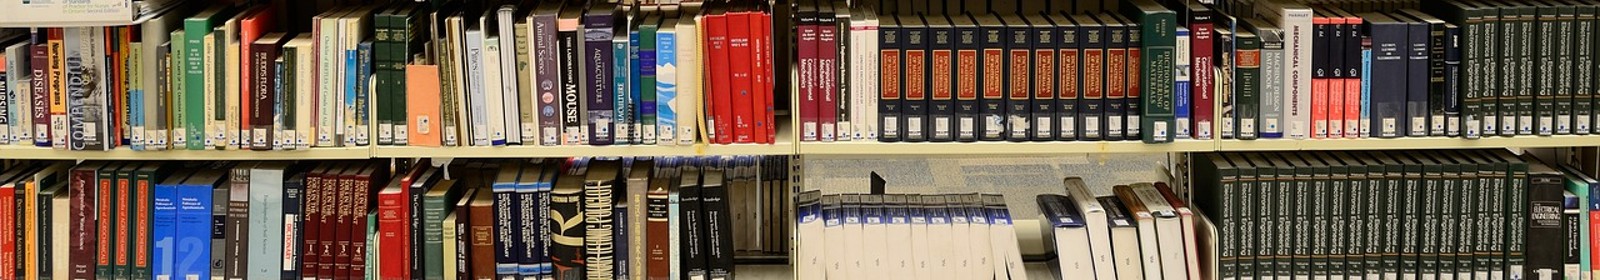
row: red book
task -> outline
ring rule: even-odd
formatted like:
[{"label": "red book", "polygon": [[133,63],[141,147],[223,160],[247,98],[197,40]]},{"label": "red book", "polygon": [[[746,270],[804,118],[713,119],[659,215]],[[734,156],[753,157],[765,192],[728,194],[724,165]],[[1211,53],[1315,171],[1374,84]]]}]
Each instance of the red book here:
[{"label": "red book", "polygon": [[[363,171],[354,175],[351,188],[353,194],[351,207],[347,209],[349,214],[348,222],[350,226],[349,242],[345,252],[350,252],[347,259],[349,269],[345,279],[363,279],[366,274],[366,259],[368,255],[366,250],[368,231],[368,214],[374,212],[376,207],[375,198],[377,193],[385,184],[384,178],[388,178],[388,173],[381,170],[378,165],[369,165]],[[386,251],[406,251],[409,247],[409,238],[402,242],[399,250],[383,250]],[[409,265],[404,265],[399,268],[409,270]],[[405,216],[408,221],[410,216]]]},{"label": "red book", "polygon": [[[1213,24],[1208,15],[1204,20],[1196,20],[1190,23],[1191,33],[1191,107],[1192,105],[1190,129],[1194,139],[1203,140],[1209,140],[1212,136],[1211,126],[1214,118],[1214,70],[1215,64]],[[1281,138],[1281,128],[1279,134]]]},{"label": "red book", "polygon": [[1361,108],[1361,99],[1360,58],[1359,54],[1360,40],[1359,29],[1363,25],[1362,18],[1353,16],[1343,17],[1349,33],[1345,34],[1345,55],[1343,85],[1344,98],[1343,133],[1344,138],[1358,138],[1362,135],[1359,129],[1361,118],[1360,114]]},{"label": "red book", "polygon": [[324,163],[306,174],[304,185],[304,196],[302,232],[303,243],[294,245],[300,249],[296,251],[301,252],[301,275],[314,277],[320,275],[319,255],[320,249],[320,223],[322,219],[321,210],[322,201],[321,188],[325,181],[324,176],[333,167],[333,163]]},{"label": "red book", "polygon": [[817,15],[817,44],[816,75],[814,90],[819,100],[817,104],[820,140],[826,142],[836,141],[838,126],[838,90],[837,86],[838,60],[838,47],[837,20],[831,8],[824,5],[824,10]]},{"label": "red book", "polygon": [[728,15],[714,12],[705,16],[705,22],[707,54],[707,67],[710,84],[708,114],[714,122],[712,129],[713,133],[710,143],[727,144],[733,143],[733,136],[736,132],[733,125],[732,90],[730,47],[728,43],[727,20]]},{"label": "red book", "polygon": [[[405,188],[396,183],[388,186],[378,193],[378,208],[377,212],[378,230],[378,246],[385,248],[409,248],[409,221],[407,202],[403,192]],[[381,250],[377,262],[383,264],[378,272],[379,279],[386,280],[410,279],[410,262],[409,250]]]},{"label": "red book", "polygon": [[[357,199],[362,198],[357,193],[357,182],[361,176],[370,172],[372,165],[362,163],[359,167],[350,169],[341,174],[335,191],[338,193],[338,204],[334,210],[336,215],[332,222],[334,226],[334,231],[330,240],[334,240],[332,257],[324,256],[324,259],[330,261],[334,272],[331,279],[338,280],[348,280],[365,277],[357,273],[352,279],[352,247],[353,237],[357,233],[364,233],[364,228],[358,230],[354,228],[356,216],[360,215],[363,221],[365,212],[356,215],[358,205]],[[361,234],[360,238],[364,240],[366,235]]]},{"label": "red book", "polygon": [[33,119],[33,140],[35,144],[44,143],[36,146],[49,146],[50,132],[49,126],[50,82],[49,68],[50,62],[48,54],[48,45],[43,43],[37,43],[32,46],[31,55],[31,69],[32,73],[31,89],[32,103],[24,106],[31,106],[32,116],[24,116]]},{"label": "red book", "polygon": [[[124,112],[123,108],[126,94],[124,83],[116,82],[107,84],[107,111],[104,116],[113,125],[109,125],[110,129],[105,132],[109,135],[104,137],[107,148],[114,147],[115,143],[120,143],[120,131],[122,122],[121,118]],[[123,75],[126,64],[121,52],[120,42],[125,38],[122,32],[127,28],[115,27],[103,27],[102,31],[104,35],[102,42],[109,65],[106,66],[109,71],[105,76],[112,81],[126,81]]]},{"label": "red book", "polygon": [[768,15],[761,8],[757,7],[749,11],[747,19],[750,35],[751,60],[752,64],[751,71],[752,105],[754,122],[753,131],[753,143],[771,143],[775,137],[772,116],[772,93],[770,85],[772,77],[766,72],[772,67],[769,57],[771,52],[767,45],[770,40],[764,24]]},{"label": "red book", "polygon": [[[240,75],[240,100],[244,103],[239,106],[240,124],[238,134],[239,146],[247,149],[251,148],[251,143],[256,142],[253,136],[266,136],[251,134],[252,124],[262,124],[260,118],[252,119],[256,111],[260,109],[255,101],[260,100],[255,98],[257,91],[256,84],[258,64],[263,63],[252,58],[259,47],[254,46],[254,42],[274,28],[276,16],[272,7],[261,7],[245,13],[246,14],[239,22],[240,54],[245,54],[246,58],[240,60],[243,71],[239,71]],[[268,58],[265,62],[268,70],[272,68],[272,58]],[[267,123],[271,123],[270,119]]]},{"label": "red book", "polygon": [[[729,26],[725,23],[718,22],[720,26],[715,28],[726,31],[728,41],[726,54],[729,58],[730,82],[732,97],[731,106],[734,132],[733,137],[733,143],[754,143],[756,123],[755,116],[756,98],[752,96],[754,92],[754,80],[752,68],[753,50],[751,43],[751,29],[746,26]],[[734,11],[721,18],[730,23],[748,23],[753,16],[751,11]],[[829,114],[823,113],[824,119]]]},{"label": "red book", "polygon": [[17,275],[9,272],[18,271],[17,266],[22,260],[11,259],[14,256],[19,256],[22,254],[17,254],[18,246],[15,238],[9,238],[18,236],[15,225],[21,221],[15,219],[18,206],[15,202],[16,194],[15,184],[0,185],[0,235],[8,238],[0,238],[0,261],[0,272],[8,272],[6,273],[0,273],[0,280],[12,280],[16,279]]},{"label": "red book", "polygon": [[134,170],[138,169],[141,164],[137,163],[130,163],[117,172],[114,186],[115,204],[114,215],[116,243],[113,249],[115,253],[114,264],[119,274],[128,272],[129,259],[131,246],[129,238],[130,225],[129,224],[132,200],[130,194],[132,187],[131,176]]},{"label": "red book", "polygon": [[1313,132],[1310,138],[1326,138],[1330,137],[1329,117],[1331,104],[1329,98],[1330,90],[1329,75],[1331,71],[1327,68],[1328,64],[1327,55],[1329,47],[1327,43],[1334,23],[1329,17],[1318,15],[1313,17],[1314,33],[1313,47],[1314,53],[1312,66],[1311,93],[1311,118],[1313,125]]},{"label": "red book", "polygon": [[765,118],[766,136],[765,143],[772,144],[776,139],[776,124],[774,108],[775,91],[774,70],[775,66],[774,53],[772,34],[772,15],[770,9],[762,6],[762,11],[756,21],[760,21],[756,25],[761,26],[755,40],[759,41],[757,50],[760,54],[757,60],[758,64],[757,73],[764,76],[761,80],[764,88],[758,95],[762,100],[765,107],[761,107],[763,113],[757,116]]},{"label": "red book", "polygon": [[799,113],[801,126],[801,141],[818,141],[819,119],[818,97],[816,92],[817,58],[817,37],[819,28],[816,24],[815,10],[808,6],[802,6],[796,15],[797,19],[798,63],[798,83],[800,91],[799,101],[800,109]]},{"label": "red book", "polygon": [[69,182],[69,196],[70,202],[69,229],[72,234],[69,238],[69,275],[71,279],[95,279],[95,266],[101,255],[97,254],[97,236],[95,196],[98,192],[96,173],[103,163],[95,162],[80,165],[71,171]]},{"label": "red book", "polygon": [[340,218],[339,206],[341,202],[348,203],[348,193],[341,193],[339,187],[343,182],[343,176],[348,173],[353,172],[352,169],[359,169],[361,165],[351,164],[330,171],[324,175],[320,190],[323,197],[321,203],[321,214],[318,222],[320,229],[317,229],[320,251],[317,255],[318,259],[318,279],[333,279],[344,270],[336,270],[336,245],[342,232],[337,225]]}]

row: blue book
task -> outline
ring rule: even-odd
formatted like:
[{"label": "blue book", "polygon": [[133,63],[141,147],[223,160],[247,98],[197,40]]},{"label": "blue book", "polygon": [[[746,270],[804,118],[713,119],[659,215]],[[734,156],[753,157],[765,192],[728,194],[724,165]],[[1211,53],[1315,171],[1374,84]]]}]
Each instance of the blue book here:
[{"label": "blue book", "polygon": [[494,244],[495,274],[502,279],[509,277],[514,279],[519,275],[520,261],[518,252],[522,244],[521,239],[513,237],[522,236],[520,224],[521,216],[521,212],[511,210],[517,208],[516,189],[521,174],[521,165],[502,165],[491,186],[495,211]]},{"label": "blue book", "polygon": [[[656,75],[655,105],[653,107],[657,128],[658,144],[671,145],[678,141],[677,132],[677,97],[676,66],[677,62],[676,45],[676,34],[673,28],[658,30],[656,40],[657,46],[652,55],[655,62],[651,69]],[[663,22],[673,22],[672,18]]]},{"label": "blue book", "polygon": [[293,86],[296,81],[290,80],[285,78],[286,65],[283,57],[279,57],[274,64],[275,81],[274,86],[273,114],[274,130],[267,133],[278,133],[271,137],[275,142],[271,143],[272,149],[279,150],[289,147],[294,147],[290,139],[281,133],[286,127],[284,116],[285,109],[284,107],[286,91],[285,93],[285,86]]},{"label": "blue book", "polygon": [[612,42],[616,33],[615,19],[621,16],[619,9],[615,9],[615,4],[600,3],[591,6],[581,20],[584,42],[582,50],[584,65],[593,65],[588,67],[582,67],[583,72],[581,80],[584,84],[586,93],[584,96],[587,113],[586,124],[588,128],[588,144],[598,146],[615,144],[614,127],[613,101],[615,92],[619,89],[614,86],[614,69],[603,66],[614,65],[615,53]]},{"label": "blue book", "polygon": [[1371,79],[1372,51],[1369,47],[1361,50],[1361,63],[1360,90],[1361,97],[1360,100],[1360,118],[1361,124],[1359,132],[1360,135],[1370,135],[1372,126],[1371,117]]},{"label": "blue book", "polygon": [[1192,137],[1189,125],[1191,119],[1190,115],[1191,81],[1190,72],[1191,66],[1190,30],[1179,26],[1176,33],[1179,54],[1175,62],[1175,80],[1174,113],[1176,121],[1177,130],[1175,134],[1176,139],[1186,139]]},{"label": "blue book", "polygon": [[638,67],[615,69],[629,69],[628,80],[632,82],[627,85],[629,102],[624,114],[617,115],[619,122],[626,122],[631,125],[624,127],[618,129],[624,131],[627,136],[632,144],[640,144],[644,143],[640,129],[643,122],[643,108],[647,105],[642,103],[642,88],[649,85],[645,85],[641,75],[643,67],[654,67],[654,65],[643,63],[641,50],[640,33],[638,22],[643,21],[645,16],[639,15],[628,33],[628,40],[627,57],[630,64]]},{"label": "blue book", "polygon": [[535,279],[539,274],[540,245],[535,234],[541,221],[536,205],[539,200],[538,191],[541,185],[548,185],[548,178],[552,177],[555,172],[534,166],[524,168],[520,179],[514,188],[516,208],[518,218],[516,227],[522,234],[517,235],[522,245],[517,252],[518,262],[517,274],[526,279]]},{"label": "blue book", "polygon": [[178,239],[175,235],[177,226],[177,216],[180,212],[178,192],[179,188],[189,176],[189,174],[173,174],[160,183],[155,185],[152,190],[153,209],[151,220],[150,234],[153,244],[150,258],[152,270],[151,279],[177,279],[175,263],[177,255],[177,243]]},{"label": "blue book", "polygon": [[[354,100],[355,108],[355,129],[346,133],[353,133],[355,140],[354,144],[360,146],[368,145],[368,137],[367,133],[370,119],[370,104],[371,97],[368,83],[367,82],[372,74],[372,53],[373,43],[370,39],[360,43],[357,50],[357,62],[354,69],[355,77],[354,84],[355,96]],[[347,139],[352,138],[347,135]]]},{"label": "blue book", "polygon": [[[612,76],[612,88],[615,89],[612,93],[613,104],[612,113],[614,117],[615,142],[619,144],[631,144],[637,141],[632,129],[636,124],[633,120],[632,114],[637,102],[633,97],[637,94],[630,94],[630,76],[624,73],[622,69],[629,69],[629,65],[638,65],[637,61],[630,64],[630,57],[637,53],[630,50],[630,42],[628,34],[621,31],[626,30],[626,25],[620,25],[615,27],[618,31],[611,41],[612,61],[612,69],[617,72]],[[637,83],[637,78],[631,83]]]},{"label": "blue book", "polygon": [[212,231],[214,219],[213,212],[213,190],[225,173],[220,170],[205,170],[196,173],[177,188],[178,208],[173,236],[175,240],[172,258],[174,279],[211,279],[211,270],[209,262],[212,258]]}]

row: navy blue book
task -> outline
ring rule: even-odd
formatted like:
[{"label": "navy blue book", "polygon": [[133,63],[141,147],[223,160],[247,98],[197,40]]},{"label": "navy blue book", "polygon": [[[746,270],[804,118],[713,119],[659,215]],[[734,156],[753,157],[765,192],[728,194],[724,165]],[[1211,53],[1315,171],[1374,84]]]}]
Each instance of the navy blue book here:
[{"label": "navy blue book", "polygon": [[927,98],[931,88],[930,67],[932,58],[929,54],[929,30],[920,17],[912,15],[899,17],[899,28],[904,37],[902,49],[903,55],[904,86],[901,119],[899,125],[903,133],[903,140],[907,142],[921,142],[929,140],[928,133],[928,115],[929,111]]},{"label": "navy blue book", "polygon": [[1430,52],[1432,45],[1429,28],[1427,22],[1395,19],[1406,26],[1405,40],[1407,47],[1405,52],[1407,60],[1405,71],[1406,114],[1405,129],[1410,137],[1424,137],[1429,135],[1431,126],[1430,91]]},{"label": "navy blue book", "polygon": [[[298,244],[303,244],[304,236],[304,226],[303,213],[305,186],[304,181],[307,173],[300,172],[294,174],[286,179],[283,184],[283,199],[281,207],[283,214],[283,222],[292,226],[285,228],[285,241],[291,242],[284,247],[284,260],[281,279],[301,279],[302,275],[301,268],[301,251],[296,249]],[[180,178],[185,176],[169,176],[168,181],[175,177]],[[157,185],[159,191],[162,185]]]},{"label": "navy blue book", "polygon": [[1381,138],[1393,138],[1406,135],[1408,118],[1406,114],[1407,106],[1407,57],[1410,53],[1407,34],[1409,26],[1380,13],[1361,13],[1357,15],[1364,19],[1363,31],[1371,37],[1372,57],[1370,77],[1371,99],[1370,104],[1371,112],[1367,121],[1372,123],[1370,137]]},{"label": "navy blue book", "polygon": [[1005,138],[1009,141],[1015,142],[1028,140],[1033,130],[1030,124],[1031,99],[1033,94],[1032,79],[1033,48],[1032,27],[1023,17],[1011,16],[1006,16],[1001,18],[1006,26],[1004,39],[1007,47],[1005,69],[1005,76],[1007,81],[1006,94],[1006,101]]},{"label": "navy blue book", "polygon": [[957,15],[949,17],[954,30],[953,48],[955,53],[954,92],[954,137],[956,141],[967,142],[976,141],[981,130],[977,128],[982,124],[979,116],[980,108],[978,97],[982,88],[979,84],[981,69],[979,53],[982,48],[981,41],[981,30],[968,15]]},{"label": "navy blue book", "polygon": [[1103,82],[1105,86],[1104,95],[1105,100],[1104,111],[1105,116],[1102,128],[1104,139],[1110,141],[1118,141],[1127,139],[1125,135],[1128,125],[1125,119],[1127,108],[1127,86],[1128,42],[1128,34],[1133,30],[1127,22],[1114,15],[1100,14],[1098,18],[1105,27],[1104,36],[1105,41],[1104,77]]},{"label": "navy blue book", "polygon": [[[879,35],[880,65],[880,86],[878,98],[878,117],[879,138],[880,142],[898,142],[902,140],[901,117],[901,97],[903,93],[903,60],[901,50],[901,32],[898,21],[898,17],[890,16],[880,17]],[[801,19],[804,23],[809,17],[802,16]]]},{"label": "navy blue book", "polygon": [[928,112],[926,119],[929,123],[927,133],[930,142],[949,142],[955,140],[956,129],[954,125],[954,94],[957,80],[955,56],[957,34],[949,19],[941,15],[928,15],[924,17],[927,31],[930,37],[925,39],[928,44],[929,59],[927,80]]},{"label": "navy blue book", "polygon": [[1031,107],[1031,131],[1029,139],[1033,141],[1052,141],[1057,138],[1056,111],[1057,106],[1058,83],[1057,79],[1062,68],[1057,64],[1058,58],[1059,39],[1057,35],[1056,24],[1051,22],[1046,16],[1030,15],[1026,18],[1031,24],[1032,50],[1034,59],[1032,80],[1033,88]]},{"label": "navy blue book", "polygon": [[586,88],[584,96],[588,118],[586,122],[588,129],[588,144],[599,146],[614,144],[614,112],[613,95],[615,91],[614,84],[614,71],[613,66],[614,58],[612,43],[618,18],[623,19],[619,14],[621,10],[616,8],[614,4],[601,2],[589,8],[582,18],[584,44],[583,51],[583,82]]},{"label": "navy blue book", "polygon": [[538,235],[539,222],[544,220],[538,211],[537,203],[540,199],[538,190],[542,187],[548,187],[555,174],[553,167],[547,165],[542,168],[538,166],[528,166],[524,168],[520,177],[514,188],[514,194],[513,198],[517,220],[512,221],[521,234],[515,236],[521,245],[515,253],[518,260],[517,273],[523,279],[533,279],[539,276],[539,260],[541,245],[538,241]]},{"label": "navy blue book", "polygon": [[501,279],[518,277],[521,260],[518,253],[524,245],[521,238],[515,238],[523,235],[520,225],[520,211],[512,211],[518,206],[515,192],[520,178],[522,165],[514,163],[501,166],[490,185],[493,196],[493,203],[495,208],[494,219],[494,243],[495,275]]},{"label": "navy blue book", "polygon": [[1058,70],[1056,94],[1056,119],[1055,124],[1058,128],[1056,132],[1056,140],[1067,141],[1078,140],[1081,136],[1080,132],[1079,101],[1082,91],[1082,55],[1077,24],[1068,16],[1059,14],[1052,17],[1056,27],[1058,46]]},{"label": "navy blue book", "polygon": [[1106,74],[1106,52],[1107,28],[1092,16],[1084,15],[1073,15],[1073,19],[1078,25],[1078,42],[1081,50],[1082,62],[1080,69],[1082,85],[1081,97],[1079,102],[1077,126],[1081,135],[1080,140],[1095,141],[1104,139],[1106,113],[1105,112]]},{"label": "navy blue book", "polygon": [[979,106],[977,120],[974,130],[979,141],[1000,141],[1004,139],[1006,111],[1005,98],[1007,84],[1005,56],[1006,46],[1004,23],[998,18],[992,15],[983,14],[974,16],[980,33],[979,37],[981,50],[978,66],[980,75],[977,79],[979,91],[978,98]]}]

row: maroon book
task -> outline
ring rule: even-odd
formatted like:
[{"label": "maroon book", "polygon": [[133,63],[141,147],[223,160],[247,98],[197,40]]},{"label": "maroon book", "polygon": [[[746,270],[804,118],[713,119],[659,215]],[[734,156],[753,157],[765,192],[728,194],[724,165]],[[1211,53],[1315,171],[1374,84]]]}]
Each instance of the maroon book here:
[{"label": "maroon book", "polygon": [[322,218],[321,209],[323,198],[321,187],[325,182],[324,178],[329,171],[339,166],[335,163],[324,163],[306,175],[303,211],[303,233],[303,242],[293,246],[299,246],[302,258],[301,274],[307,276],[320,276],[320,235],[319,231]]},{"label": "maroon book", "polygon": [[249,60],[253,69],[246,69],[253,74],[244,76],[251,88],[248,92],[253,96],[244,102],[249,106],[250,129],[252,137],[247,137],[252,143],[240,143],[254,150],[271,150],[273,146],[275,109],[273,105],[277,97],[275,73],[275,61],[279,55],[280,47],[293,37],[282,33],[270,33],[256,41],[250,49]]},{"label": "maroon book", "polygon": [[35,146],[46,147],[51,147],[49,125],[50,121],[49,106],[50,75],[48,75],[50,60],[48,56],[48,45],[44,43],[37,43],[32,46],[32,59],[31,63],[32,77],[31,84],[32,104],[26,105],[31,107],[33,123],[33,138]]},{"label": "maroon book", "polygon": [[98,189],[97,180],[97,170],[104,164],[100,162],[93,162],[80,165],[71,171],[69,181],[69,197],[71,205],[69,227],[72,234],[69,238],[70,255],[69,260],[69,275],[72,280],[86,280],[95,279],[95,272],[97,257],[96,251],[98,242],[97,232],[95,198]]}]

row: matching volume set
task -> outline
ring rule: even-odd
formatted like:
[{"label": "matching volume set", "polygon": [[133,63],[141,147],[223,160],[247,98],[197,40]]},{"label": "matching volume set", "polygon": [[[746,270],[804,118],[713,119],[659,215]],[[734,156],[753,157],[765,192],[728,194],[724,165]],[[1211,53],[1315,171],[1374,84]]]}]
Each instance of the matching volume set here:
[{"label": "matching volume set", "polygon": [[198,149],[284,150],[376,145],[449,146],[558,145],[688,145],[698,143],[774,143],[777,133],[773,111],[771,9],[759,3],[708,3],[691,7],[655,6],[646,9],[596,1],[550,1],[481,7],[483,3],[440,2],[438,6],[401,1],[355,6],[314,5],[314,12],[292,10],[283,3],[229,7],[193,1],[150,12],[142,22],[130,26],[0,29],[0,94],[0,144],[30,145],[75,150],[107,150],[126,145],[133,150]]},{"label": "matching volume set", "polygon": [[798,80],[802,141],[946,142],[953,141],[1109,141],[1138,139],[1151,143],[1185,139],[1299,139],[1445,137],[1475,139],[1487,136],[1594,134],[1595,46],[1594,25],[1600,4],[1583,0],[1255,1],[1120,0],[1116,1],[978,1],[936,1],[927,5],[896,1],[836,3],[802,1],[796,11]]},{"label": "matching volume set", "polygon": [[7,279],[669,279],[732,279],[734,256],[782,256],[788,251],[787,225],[786,157],[740,157],[457,161],[441,168],[424,161],[391,172],[388,164],[373,161],[277,162],[57,162],[23,162],[0,173],[0,253],[14,257],[0,263]]},{"label": "matching volume set", "polygon": [[1543,163],[1529,155],[1517,156],[1506,150],[1444,150],[1409,153],[1345,152],[1316,154],[1298,153],[1225,153],[1197,155],[1195,163],[1195,208],[1213,224],[1213,237],[1202,242],[1216,242],[1219,279],[1256,279],[1278,277],[1363,277],[1367,279],[1585,279],[1590,276],[1591,216],[1577,214],[1594,206],[1581,206],[1600,184],[1573,168]]},{"label": "matching volume set", "polygon": [[827,194],[814,190],[799,194],[797,198],[796,250],[793,256],[797,279],[887,279],[904,277],[922,279],[1027,279],[1011,212],[1001,194]]}]

